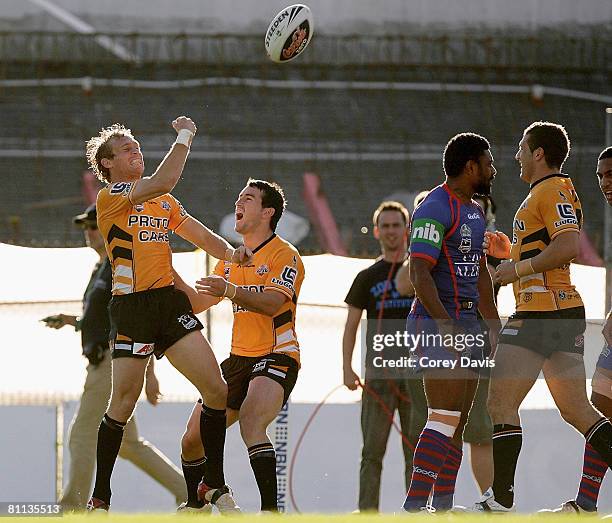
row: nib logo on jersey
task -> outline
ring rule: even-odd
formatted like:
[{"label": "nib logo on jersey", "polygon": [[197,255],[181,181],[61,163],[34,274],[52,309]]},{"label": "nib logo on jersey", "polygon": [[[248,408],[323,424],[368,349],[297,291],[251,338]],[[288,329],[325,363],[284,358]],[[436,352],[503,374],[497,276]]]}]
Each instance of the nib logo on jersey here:
[{"label": "nib logo on jersey", "polygon": [[411,241],[415,243],[426,243],[434,246],[440,248],[442,244],[443,234],[444,228],[440,222],[427,218],[425,219],[415,219],[412,225],[412,230]]}]

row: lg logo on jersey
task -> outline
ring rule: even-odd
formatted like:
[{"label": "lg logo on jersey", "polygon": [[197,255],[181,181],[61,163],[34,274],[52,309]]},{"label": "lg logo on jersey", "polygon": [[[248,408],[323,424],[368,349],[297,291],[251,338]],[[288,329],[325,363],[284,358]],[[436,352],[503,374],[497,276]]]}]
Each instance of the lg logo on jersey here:
[{"label": "lg logo on jersey", "polygon": [[285,266],[281,275],[280,279],[276,278],[272,278],[272,283],[282,286],[288,289],[293,291],[295,281],[297,274],[297,270],[293,267],[289,266]]},{"label": "lg logo on jersey", "polygon": [[559,227],[563,225],[577,225],[578,221],[575,213],[574,208],[571,203],[558,203],[556,206],[558,214],[561,220],[554,222],[554,227]]}]

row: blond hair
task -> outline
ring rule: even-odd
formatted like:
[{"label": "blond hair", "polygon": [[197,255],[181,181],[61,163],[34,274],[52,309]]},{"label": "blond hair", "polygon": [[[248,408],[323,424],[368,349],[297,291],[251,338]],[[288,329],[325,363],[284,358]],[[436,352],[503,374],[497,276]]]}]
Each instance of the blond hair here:
[{"label": "blond hair", "polygon": [[103,158],[112,159],[114,156],[112,149],[112,142],[115,138],[126,137],[134,139],[132,131],[121,124],[116,123],[108,127],[101,129],[98,135],[89,139],[86,144],[86,157],[89,165],[98,179],[103,182],[110,183],[110,171],[102,165],[101,161]]}]

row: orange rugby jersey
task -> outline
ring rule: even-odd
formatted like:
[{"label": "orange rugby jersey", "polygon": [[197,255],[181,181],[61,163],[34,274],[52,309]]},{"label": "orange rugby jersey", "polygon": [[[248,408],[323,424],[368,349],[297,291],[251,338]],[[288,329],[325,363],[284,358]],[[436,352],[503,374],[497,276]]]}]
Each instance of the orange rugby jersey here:
[{"label": "orange rugby jersey", "polygon": [[274,317],[264,315],[246,310],[233,302],[233,324],[231,353],[238,355],[254,357],[276,352],[286,353],[299,363],[299,345],[295,329],[297,300],[304,277],[304,267],[297,249],[288,242],[275,235],[255,249],[251,262],[245,267],[225,261],[220,261],[216,266],[214,272],[240,287],[255,292],[262,292],[268,288],[284,294],[288,299]]},{"label": "orange rugby jersey", "polygon": [[113,295],[120,295],[173,285],[171,250],[169,244],[169,232],[177,229],[189,217],[178,200],[168,193],[140,204],[133,205],[129,197],[138,181],[109,184],[98,193],[97,202],[97,215],[98,227],[105,241],[107,253],[113,267]]},{"label": "orange rugby jersey", "polygon": [[[529,193],[519,208],[514,218],[511,257],[513,261],[529,259],[539,254],[560,234],[570,231],[579,231],[583,220],[581,204],[572,182],[568,175],[561,174],[548,176],[531,185]],[[571,283],[569,264],[562,267],[524,277],[514,283],[513,287],[518,311],[550,311],[582,306],[583,303],[579,294]]]}]

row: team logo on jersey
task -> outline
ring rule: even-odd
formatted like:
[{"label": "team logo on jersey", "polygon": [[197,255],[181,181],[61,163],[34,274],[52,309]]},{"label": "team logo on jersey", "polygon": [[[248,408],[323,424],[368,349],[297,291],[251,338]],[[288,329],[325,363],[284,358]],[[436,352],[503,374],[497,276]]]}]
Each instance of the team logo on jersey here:
[{"label": "team logo on jersey", "polygon": [[269,268],[266,264],[264,264],[257,268],[256,273],[257,275],[262,276],[268,273],[270,269]]},{"label": "team logo on jersey", "polygon": [[459,244],[458,250],[462,253],[468,253],[471,249],[472,246],[471,241],[471,236],[472,232],[470,227],[466,224],[463,224],[460,229],[461,239],[460,246]]},{"label": "team logo on jersey", "polygon": [[110,188],[110,194],[113,195],[122,194],[123,196],[127,196],[131,188],[132,184],[127,182],[118,182],[113,184],[112,184]]},{"label": "team logo on jersey", "polygon": [[556,206],[558,214],[561,219],[553,223],[555,227],[559,227],[563,225],[577,225],[578,221],[575,213],[573,205],[570,203],[557,203]]},{"label": "team logo on jersey", "polygon": [[438,221],[428,218],[423,218],[414,220],[412,226],[411,243],[426,243],[440,249],[442,244],[444,229],[443,225]]},{"label": "team logo on jersey", "polygon": [[165,200],[164,199],[161,203],[161,207],[166,210],[169,211],[171,210],[170,204]]},{"label": "team logo on jersey", "polygon": [[190,330],[196,327],[198,322],[192,315],[188,314],[185,314],[177,318],[177,320],[186,330]]}]

